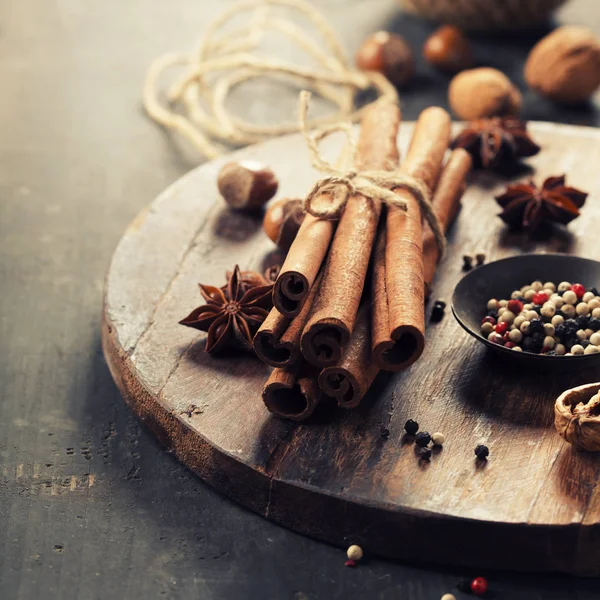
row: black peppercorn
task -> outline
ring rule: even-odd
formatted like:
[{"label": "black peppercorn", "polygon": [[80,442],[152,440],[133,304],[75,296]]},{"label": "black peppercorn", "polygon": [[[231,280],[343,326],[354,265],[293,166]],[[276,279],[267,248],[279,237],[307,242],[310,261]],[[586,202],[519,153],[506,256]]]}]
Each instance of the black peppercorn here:
[{"label": "black peppercorn", "polygon": [[530,326],[529,330],[531,334],[539,333],[544,334],[545,332],[543,323],[539,320],[533,320],[530,322]]},{"label": "black peppercorn", "polygon": [[592,287],[592,288],[588,290],[588,291],[592,293],[596,296],[600,296],[600,293],[596,287]]},{"label": "black peppercorn", "polygon": [[419,428],[419,424],[415,421],[411,419],[410,419],[406,421],[404,428],[408,435],[414,435],[418,432]]},{"label": "black peppercorn", "polygon": [[478,459],[486,459],[489,455],[489,449],[486,445],[480,444],[478,445],[477,445],[474,452]]},{"label": "black peppercorn", "polygon": [[473,256],[467,254],[463,256],[463,270],[469,270],[472,268],[473,264]]},{"label": "black peppercorn", "polygon": [[564,338],[566,333],[566,329],[564,324],[561,324],[555,327],[555,335],[561,340],[565,339]]},{"label": "black peppercorn", "polygon": [[589,321],[588,325],[589,329],[590,329],[595,332],[600,330],[600,319],[596,318],[591,318]]},{"label": "black peppercorn", "polygon": [[416,435],[415,441],[418,446],[424,447],[428,445],[431,441],[431,435],[427,432],[421,432]]},{"label": "black peppercorn", "polygon": [[489,316],[497,320],[498,318],[498,312],[495,310],[491,310],[486,313],[486,316]]},{"label": "black peppercorn", "polygon": [[588,340],[584,340],[579,342],[581,346],[585,349],[586,348],[590,345],[590,341]]},{"label": "black peppercorn", "polygon": [[444,316],[444,308],[436,304],[435,304],[432,309],[431,316],[431,321],[436,322],[438,322],[442,320]]},{"label": "black peppercorn", "polygon": [[588,328],[589,320],[590,322],[590,317],[585,315],[579,315],[576,320],[578,324],[580,329],[584,329],[584,330]]},{"label": "black peppercorn", "polygon": [[430,459],[432,455],[432,451],[430,448],[426,447],[421,447],[423,448],[420,448],[418,453],[420,458],[425,460],[429,460]]}]

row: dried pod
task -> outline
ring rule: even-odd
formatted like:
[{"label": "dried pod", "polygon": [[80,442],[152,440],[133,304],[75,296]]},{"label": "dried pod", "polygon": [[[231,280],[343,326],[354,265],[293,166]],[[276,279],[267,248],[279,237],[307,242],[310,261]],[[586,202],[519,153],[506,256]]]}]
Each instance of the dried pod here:
[{"label": "dried pod", "polygon": [[299,228],[304,218],[303,201],[299,199],[294,199],[284,198],[272,204],[266,212],[263,221],[263,228],[268,237],[283,250],[287,252],[295,238]]},{"label": "dried pod", "polygon": [[356,63],[359,69],[380,72],[393,84],[397,86],[403,86],[411,79],[414,73],[414,59],[412,51],[407,42],[401,36],[380,31],[365,39],[359,49],[356,56]]},{"label": "dried pod", "polygon": [[579,450],[592,451],[600,451],[600,382],[577,387],[566,391],[557,400],[555,406],[555,428],[561,436]]},{"label": "dried pod", "polygon": [[519,91],[503,73],[494,68],[482,67],[463,71],[453,78],[449,87],[449,102],[452,109],[459,118],[466,120],[474,120],[491,117],[517,115],[521,109],[522,97]]},{"label": "dried pod", "polygon": [[218,189],[229,206],[235,209],[252,211],[258,209],[268,202],[276,194],[278,187],[278,181],[272,170],[254,161],[242,161],[227,163],[219,173],[217,181]]},{"label": "dried pod", "polygon": [[574,26],[563,26],[550,33],[534,46],[530,53],[525,66],[525,79],[533,89],[557,102],[565,104],[577,104],[588,100],[600,84],[600,43],[591,31],[584,27]]},{"label": "dried pod", "polygon": [[423,47],[423,56],[429,63],[441,70],[451,73],[455,73],[474,67],[474,60],[471,45],[468,40],[458,28],[448,25],[444,25],[435,30],[427,39]]}]

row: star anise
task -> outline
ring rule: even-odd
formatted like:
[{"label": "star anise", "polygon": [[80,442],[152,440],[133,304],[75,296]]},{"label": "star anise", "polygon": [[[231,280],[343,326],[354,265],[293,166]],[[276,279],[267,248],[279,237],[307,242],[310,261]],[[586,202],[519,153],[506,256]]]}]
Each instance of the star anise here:
[{"label": "star anise", "polygon": [[251,350],[253,337],[272,307],[272,295],[273,283],[264,283],[259,280],[265,281],[260,274],[254,273],[257,277],[249,277],[247,271],[245,281],[237,264],[233,271],[228,274],[228,282],[225,290],[214,286],[199,284],[201,294],[207,303],[195,309],[179,323],[183,325],[208,332],[205,351],[211,353],[220,351],[230,344],[235,344]]},{"label": "star anise", "polygon": [[539,152],[540,148],[530,137],[526,128],[526,123],[510,117],[504,118],[496,117],[469,122],[465,128],[451,143],[451,148],[464,148],[472,155],[474,168],[493,169],[502,169],[515,163],[521,158],[533,156]]},{"label": "star anise", "polygon": [[533,232],[539,228],[544,222],[555,222],[566,224],[580,215],[579,210],[583,205],[587,197],[587,193],[570,187],[565,186],[565,175],[550,177],[545,180],[541,188],[537,187],[533,181],[508,186],[505,193],[495,198],[504,211],[499,215],[507,224]]}]

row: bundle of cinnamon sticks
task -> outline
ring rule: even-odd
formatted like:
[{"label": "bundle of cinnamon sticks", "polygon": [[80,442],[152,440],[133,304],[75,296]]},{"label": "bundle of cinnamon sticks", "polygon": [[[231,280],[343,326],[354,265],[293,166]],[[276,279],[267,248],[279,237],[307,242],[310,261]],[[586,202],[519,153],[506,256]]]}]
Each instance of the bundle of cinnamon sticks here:
[{"label": "bundle of cinnamon sticks", "polygon": [[[254,338],[255,353],[266,363],[275,367],[263,390],[263,401],[272,414],[301,422],[312,414],[324,395],[334,398],[340,407],[353,408],[359,404],[380,370],[400,371],[421,357],[425,342],[425,299],[436,269],[440,250],[432,231],[423,221],[420,204],[410,191],[399,187],[393,191],[406,202],[407,210],[382,204],[379,199],[355,194],[349,199],[338,222],[306,216],[290,249],[274,288],[274,307]],[[437,106],[423,110],[417,122],[405,159],[400,165],[397,138],[400,122],[400,109],[395,101],[383,99],[367,109],[362,120],[355,165],[357,171],[378,170],[396,172],[419,180],[430,190],[435,215],[445,231],[456,214],[471,165],[470,155],[462,149],[454,150],[444,164],[450,140],[452,122],[447,112]],[[334,200],[325,193],[317,200],[325,204]]]}]

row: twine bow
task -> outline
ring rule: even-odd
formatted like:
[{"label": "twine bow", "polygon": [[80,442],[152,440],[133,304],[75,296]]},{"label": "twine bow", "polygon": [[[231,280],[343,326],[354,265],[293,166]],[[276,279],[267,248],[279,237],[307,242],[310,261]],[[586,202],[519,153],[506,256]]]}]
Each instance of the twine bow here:
[{"label": "twine bow", "polygon": [[[347,170],[340,170],[326,160],[319,151],[318,144],[332,133],[339,131],[345,133],[351,157],[351,165],[356,163],[356,144],[351,125],[347,123],[337,123],[318,129],[311,133],[308,129],[307,113],[311,96],[310,92],[302,91],[300,95],[299,108],[301,129],[310,152],[313,167],[327,176],[315,183],[304,200],[304,211],[318,218],[328,220],[335,220],[340,218],[349,199],[357,194],[373,200],[379,200],[390,206],[396,207],[406,212],[408,208],[407,203],[392,190],[404,189],[411,193],[420,206],[423,216],[433,232],[439,251],[439,258],[443,256],[446,246],[445,236],[440,222],[434,212],[431,200],[431,193],[422,180],[395,171],[373,170],[358,170],[353,167]],[[333,200],[328,206],[320,208],[313,206],[313,200],[322,194],[330,194]]]}]

